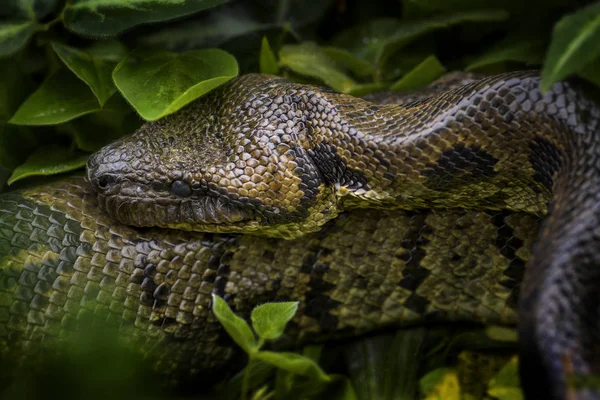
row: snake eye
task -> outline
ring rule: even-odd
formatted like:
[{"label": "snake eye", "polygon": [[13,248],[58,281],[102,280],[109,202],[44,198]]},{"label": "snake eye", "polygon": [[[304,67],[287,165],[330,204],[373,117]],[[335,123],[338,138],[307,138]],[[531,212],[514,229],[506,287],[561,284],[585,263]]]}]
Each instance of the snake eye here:
[{"label": "snake eye", "polygon": [[189,184],[183,181],[180,180],[176,180],[172,182],[171,187],[171,192],[175,195],[179,197],[187,197],[191,195],[192,191],[192,190]]}]

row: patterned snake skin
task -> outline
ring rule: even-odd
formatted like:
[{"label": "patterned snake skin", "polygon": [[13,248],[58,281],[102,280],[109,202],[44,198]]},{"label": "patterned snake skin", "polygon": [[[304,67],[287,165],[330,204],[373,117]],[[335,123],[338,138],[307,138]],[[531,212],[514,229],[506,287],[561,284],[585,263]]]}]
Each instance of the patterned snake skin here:
[{"label": "patterned snake skin", "polygon": [[[517,295],[520,290],[519,322],[523,383],[531,398],[565,397],[567,375],[594,373],[600,329],[598,314],[598,233],[600,175],[598,171],[600,110],[569,84],[560,82],[543,95],[538,91],[539,79],[534,73],[514,73],[477,80],[433,96],[398,105],[376,105],[368,101],[272,77],[250,75],[236,79],[168,118],[146,125],[133,135],[105,148],[89,160],[87,178],[97,196],[78,178],[0,197],[0,334],[5,352],[51,346],[93,315],[114,325],[167,375],[183,371],[193,374],[225,364],[234,350],[210,312],[210,293],[222,295],[238,313],[247,314],[254,305],[273,300],[300,300],[300,311],[290,327],[287,340],[295,343],[353,334],[415,322],[461,320],[509,324],[517,323]],[[548,214],[536,239],[538,218]],[[173,228],[177,230],[131,228],[127,226]],[[597,396],[589,390],[580,390],[581,396]],[[523,285],[519,290],[527,259],[528,266]]]}]

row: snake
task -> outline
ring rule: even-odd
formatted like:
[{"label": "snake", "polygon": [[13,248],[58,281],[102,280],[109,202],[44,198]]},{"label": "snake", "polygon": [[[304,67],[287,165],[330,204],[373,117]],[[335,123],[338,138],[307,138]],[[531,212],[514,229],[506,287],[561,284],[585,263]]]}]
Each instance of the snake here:
[{"label": "snake", "polygon": [[138,131],[107,146],[89,158],[86,177],[70,177],[0,195],[0,355],[14,357],[20,364],[35,359],[33,348],[51,352],[86,323],[97,320],[113,327],[163,374],[185,379],[222,370],[238,351],[211,311],[213,293],[222,297],[237,314],[247,317],[254,306],[273,301],[298,301],[298,312],[287,326],[283,340],[288,345],[341,338],[409,324],[458,321],[518,325],[522,384],[528,398],[565,398],[575,392],[583,398],[600,396],[591,388],[573,389],[569,379],[597,372],[598,315],[600,183],[599,107],[573,82],[559,82],[543,93],[537,71],[524,71],[464,80],[397,101],[358,98],[321,87],[296,83],[279,77],[251,73],[234,79],[163,119],[145,124]]}]

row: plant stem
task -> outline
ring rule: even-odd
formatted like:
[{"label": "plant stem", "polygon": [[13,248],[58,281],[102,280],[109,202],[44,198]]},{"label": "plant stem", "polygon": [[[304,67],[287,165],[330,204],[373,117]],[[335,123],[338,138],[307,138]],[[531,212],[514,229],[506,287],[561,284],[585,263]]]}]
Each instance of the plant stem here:
[{"label": "plant stem", "polygon": [[249,357],[248,363],[244,371],[243,381],[242,384],[241,399],[243,400],[247,400],[248,398],[249,386],[249,382],[251,370],[253,366],[253,358],[250,354]]}]

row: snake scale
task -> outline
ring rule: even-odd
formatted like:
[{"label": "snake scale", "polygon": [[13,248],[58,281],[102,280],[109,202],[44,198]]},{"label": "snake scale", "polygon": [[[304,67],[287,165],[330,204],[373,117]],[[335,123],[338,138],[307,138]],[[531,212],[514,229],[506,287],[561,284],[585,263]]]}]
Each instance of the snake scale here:
[{"label": "snake scale", "polygon": [[[92,317],[112,325],[164,374],[196,376],[224,365],[236,351],[210,311],[211,293],[219,294],[242,316],[255,306],[268,301],[299,300],[299,311],[285,333],[290,344],[359,334],[388,327],[428,321],[473,321],[519,325],[523,385],[530,398],[565,398],[568,374],[588,374],[597,371],[598,316],[600,184],[600,140],[598,136],[600,110],[569,82],[558,83],[542,95],[536,72],[516,72],[475,80],[400,104],[378,104],[318,87],[296,84],[275,76],[247,75],[233,80],[172,115],[149,124],[90,157],[86,180],[74,178],[0,195],[0,351],[26,361],[38,348],[51,349]],[[585,388],[578,392],[582,397],[599,395]]]}]

